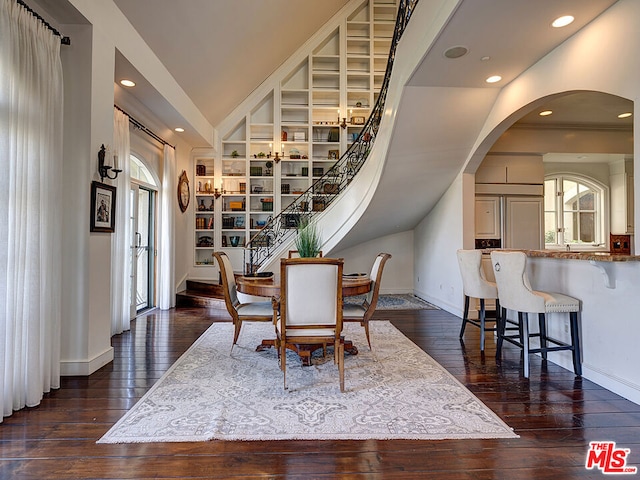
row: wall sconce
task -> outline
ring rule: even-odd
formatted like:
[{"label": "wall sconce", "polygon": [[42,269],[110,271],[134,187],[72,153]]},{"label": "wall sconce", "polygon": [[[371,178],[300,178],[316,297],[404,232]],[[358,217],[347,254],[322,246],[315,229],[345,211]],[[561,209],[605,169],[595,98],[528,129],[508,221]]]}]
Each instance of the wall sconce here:
[{"label": "wall sconce", "polygon": [[217,188],[215,188],[213,194],[215,199],[218,199],[221,195],[221,193],[219,189]]},{"label": "wall sconce", "polygon": [[279,156],[279,152],[276,151],[275,154],[274,161],[275,163],[279,163],[281,159]]},{"label": "wall sconce", "polygon": [[345,116],[344,118],[343,116],[342,123],[340,123],[340,126],[344,129],[346,129],[347,125]]},{"label": "wall sconce", "polygon": [[[117,168],[117,155],[113,155],[114,163],[113,167],[110,165],[105,165],[106,148],[103,143],[98,154],[99,163],[98,166],[99,173],[101,178],[102,183],[105,177],[114,180],[122,170]],[[109,175],[110,171],[115,173],[113,177]]]}]

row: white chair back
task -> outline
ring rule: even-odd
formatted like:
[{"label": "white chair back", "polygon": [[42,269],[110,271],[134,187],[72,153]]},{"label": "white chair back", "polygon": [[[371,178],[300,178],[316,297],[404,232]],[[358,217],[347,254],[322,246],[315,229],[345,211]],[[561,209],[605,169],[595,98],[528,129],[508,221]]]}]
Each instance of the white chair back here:
[{"label": "white chair back", "polygon": [[520,312],[541,313],[545,313],[545,297],[534,292],[531,287],[526,274],[526,254],[522,252],[508,252],[492,251],[491,258],[498,289],[499,300],[502,307]]},{"label": "white chair back", "polygon": [[461,275],[463,283],[463,288],[465,296],[481,299],[494,299],[498,298],[498,292],[495,284],[488,282],[485,277],[482,267],[482,254],[481,250],[457,250],[457,256]]},{"label": "white chair back", "polygon": [[301,263],[295,262],[287,262],[285,266],[287,280],[285,285],[286,311],[285,316],[287,325],[337,325],[338,321],[341,327],[342,311],[341,306],[342,302],[341,279],[338,275],[338,265],[309,262],[313,259],[299,259]]}]

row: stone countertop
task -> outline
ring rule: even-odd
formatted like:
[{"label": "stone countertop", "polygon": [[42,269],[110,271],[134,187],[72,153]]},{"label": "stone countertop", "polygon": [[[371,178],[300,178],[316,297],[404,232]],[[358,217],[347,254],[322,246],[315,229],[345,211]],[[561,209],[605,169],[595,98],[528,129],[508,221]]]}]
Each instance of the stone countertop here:
[{"label": "stone countertop", "polygon": [[[635,255],[613,254],[606,252],[578,252],[554,250],[511,250],[514,251],[522,251],[527,254],[528,257],[565,259],[582,260],[602,262],[640,262],[640,256]],[[488,253],[491,251],[489,250],[482,253]]]}]

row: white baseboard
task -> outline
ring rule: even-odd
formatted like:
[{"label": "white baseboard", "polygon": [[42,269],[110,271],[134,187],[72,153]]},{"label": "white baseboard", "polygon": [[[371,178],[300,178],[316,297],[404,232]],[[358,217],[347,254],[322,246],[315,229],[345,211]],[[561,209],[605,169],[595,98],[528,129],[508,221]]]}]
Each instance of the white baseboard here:
[{"label": "white baseboard", "polygon": [[112,346],[105,350],[105,351],[91,359],[83,360],[60,360],[60,370],[61,376],[87,376],[114,360],[114,350]]}]

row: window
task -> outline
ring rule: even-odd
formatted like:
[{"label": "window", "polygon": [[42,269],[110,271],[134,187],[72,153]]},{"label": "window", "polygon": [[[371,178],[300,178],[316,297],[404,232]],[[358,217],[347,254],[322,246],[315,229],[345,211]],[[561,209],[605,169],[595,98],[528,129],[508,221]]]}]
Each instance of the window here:
[{"label": "window", "polygon": [[599,246],[603,244],[605,236],[604,228],[605,224],[604,217],[606,197],[606,189],[585,177],[566,175],[546,176],[544,187],[545,233],[545,245],[549,247],[569,245]]}]

